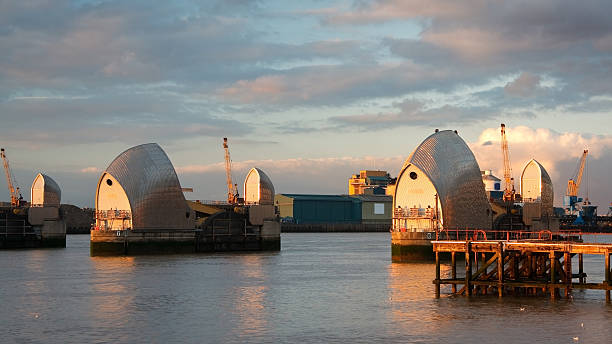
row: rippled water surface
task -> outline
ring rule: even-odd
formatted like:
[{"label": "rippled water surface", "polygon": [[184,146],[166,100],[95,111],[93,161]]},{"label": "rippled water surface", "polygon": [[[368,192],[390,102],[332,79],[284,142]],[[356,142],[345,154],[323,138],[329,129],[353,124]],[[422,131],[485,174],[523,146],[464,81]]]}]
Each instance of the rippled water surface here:
[{"label": "rippled water surface", "polygon": [[[282,252],[269,253],[118,257],[89,257],[89,237],[85,235],[68,235],[67,249],[0,251],[0,321],[2,332],[0,342],[17,343],[161,343],[176,342],[199,343],[373,343],[612,343],[612,306],[606,305],[603,291],[574,291],[573,300],[550,301],[545,298],[506,298],[499,300],[495,297],[444,297],[436,301],[432,281],[436,273],[434,264],[391,264],[390,259],[390,238],[388,233],[322,234],[282,234]],[[599,282],[603,279],[603,257],[585,257],[585,265],[590,281]]]}]

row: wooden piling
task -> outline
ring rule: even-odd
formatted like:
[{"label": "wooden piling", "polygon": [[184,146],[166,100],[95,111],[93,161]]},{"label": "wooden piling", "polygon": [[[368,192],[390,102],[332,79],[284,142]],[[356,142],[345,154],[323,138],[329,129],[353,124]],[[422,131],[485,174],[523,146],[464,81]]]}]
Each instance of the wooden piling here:
[{"label": "wooden piling", "polygon": [[[604,283],[607,285],[611,284],[610,283],[610,251],[606,249],[605,256],[605,278]],[[606,302],[610,304],[610,290],[607,288],[605,293],[606,295]]]},{"label": "wooden piling", "polygon": [[504,262],[503,251],[503,242],[499,241],[496,254],[497,256],[497,268],[498,282],[497,286],[498,292],[498,297],[503,297],[503,280],[504,270],[503,265],[504,267],[503,260]]},{"label": "wooden piling", "polygon": [[469,240],[467,240],[465,246],[465,258],[466,264],[465,285],[466,295],[469,297],[472,293],[472,289],[470,281],[471,281],[472,268],[471,263],[471,244]]},{"label": "wooden piling", "polygon": [[578,254],[579,262],[579,282],[580,284],[584,284],[585,282],[583,264],[583,254],[581,253]]},{"label": "wooden piling", "polygon": [[555,289],[556,279],[555,273],[556,265],[556,258],[555,251],[550,251],[549,255],[550,263],[550,284],[551,284],[549,288],[550,290],[551,299],[555,300],[556,287]]},{"label": "wooden piling", "polygon": [[436,298],[440,298],[440,265],[439,252],[437,251],[435,252],[436,268],[436,282],[435,286]]},{"label": "wooden piling", "polygon": [[572,276],[571,265],[571,256],[569,252],[564,252],[564,259],[565,281],[565,285],[566,283],[565,292],[565,297],[568,299],[571,293]]},{"label": "wooden piling", "polygon": [[[451,253],[451,261],[452,269],[451,276],[453,280],[456,280],[457,278],[456,263],[456,252],[454,251],[452,252]],[[454,295],[456,292],[456,283],[453,283],[451,287],[451,290]]]},{"label": "wooden piling", "polygon": [[[612,272],[610,264],[612,244],[586,243],[563,243],[550,241],[530,240],[506,242],[495,240],[467,241],[435,241],[433,246],[436,257],[436,297],[440,297],[441,285],[450,284],[454,293],[464,294],[469,297],[479,294],[486,294],[497,289],[498,298],[510,291],[515,295],[534,295],[550,293],[551,300],[557,299],[560,294],[560,289],[564,289],[566,297],[570,297],[573,289],[593,289],[606,291],[606,300],[610,303],[610,290],[612,290]],[[586,283],[584,267],[580,263],[584,254],[605,255],[605,278],[601,283]],[[451,277],[444,279],[440,277],[440,252],[451,252]],[[457,253],[465,253],[465,277],[457,279],[456,262]],[[580,274],[572,274],[572,256],[578,254]],[[477,261],[490,254],[490,258],[484,262]],[[573,278],[579,278],[583,283],[573,283]],[[473,273],[473,264],[478,264],[478,269]],[[457,284],[464,284],[459,290]]]}]

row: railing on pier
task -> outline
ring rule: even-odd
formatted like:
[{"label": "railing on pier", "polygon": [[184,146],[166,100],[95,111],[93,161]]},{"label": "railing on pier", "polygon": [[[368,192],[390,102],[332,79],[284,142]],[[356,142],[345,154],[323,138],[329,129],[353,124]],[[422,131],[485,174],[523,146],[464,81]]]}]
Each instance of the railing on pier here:
[{"label": "railing on pier", "polygon": [[[436,288],[436,297],[440,298],[440,285],[451,285],[451,293],[467,295],[497,293],[500,298],[505,294],[522,295],[539,295],[549,293],[552,299],[556,299],[563,288],[565,296],[569,298],[573,289],[594,289],[605,290],[606,302],[610,302],[610,290],[612,290],[612,272],[610,268],[610,256],[612,252],[612,244],[586,243],[579,241],[553,241],[541,239],[510,240],[493,240],[481,239],[471,241],[469,237],[464,240],[438,240],[432,242],[436,260],[436,278],[433,282]],[[604,280],[600,283],[587,283],[583,265],[583,254],[604,255],[605,261]],[[451,253],[451,278],[442,279],[440,271],[440,253]],[[456,254],[465,255],[465,273],[463,278],[457,277]],[[586,233],[554,233],[548,231],[547,235],[551,237],[566,235],[575,237]],[[578,256],[578,274],[572,273],[572,257]],[[458,292],[457,285],[464,285]]]}]

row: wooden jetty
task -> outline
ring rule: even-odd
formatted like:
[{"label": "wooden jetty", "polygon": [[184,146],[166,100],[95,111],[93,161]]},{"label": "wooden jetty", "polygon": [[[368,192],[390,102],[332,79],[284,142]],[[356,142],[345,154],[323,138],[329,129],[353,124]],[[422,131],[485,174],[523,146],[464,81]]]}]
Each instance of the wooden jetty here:
[{"label": "wooden jetty", "polygon": [[[610,293],[612,289],[610,265],[610,255],[612,251],[612,244],[569,242],[529,239],[512,241],[504,240],[466,240],[432,241],[436,264],[436,277],[434,281],[436,298],[440,298],[440,285],[451,285],[452,293],[466,296],[496,294],[500,297],[506,295],[543,295],[550,294],[551,299],[559,298],[562,289],[565,297],[570,298],[572,289],[597,289],[605,291],[606,302],[610,303]],[[605,255],[604,280],[600,283],[586,283],[586,274],[583,268],[583,257],[585,255]],[[443,280],[440,273],[440,257],[442,253],[451,255],[451,277]],[[457,278],[457,261],[458,257],[465,257],[465,278]],[[572,272],[572,260],[576,255],[578,259],[578,273]]]}]

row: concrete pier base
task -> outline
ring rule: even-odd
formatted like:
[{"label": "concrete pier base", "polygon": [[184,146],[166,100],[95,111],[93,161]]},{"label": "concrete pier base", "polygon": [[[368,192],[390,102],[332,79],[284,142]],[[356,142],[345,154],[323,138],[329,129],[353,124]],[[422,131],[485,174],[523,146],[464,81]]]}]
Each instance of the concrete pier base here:
[{"label": "concrete pier base", "polygon": [[391,232],[391,248],[392,262],[420,262],[429,261],[433,262],[435,260],[435,256],[433,252],[433,246],[431,242],[436,239],[435,232],[395,232]]},{"label": "concrete pier base", "polygon": [[124,255],[192,253],[205,252],[261,251],[280,251],[280,223],[273,221],[266,221],[257,232],[234,232],[230,231],[222,233],[209,231],[195,230],[165,230],[161,229],[109,231],[96,230],[90,232],[90,256]]}]

